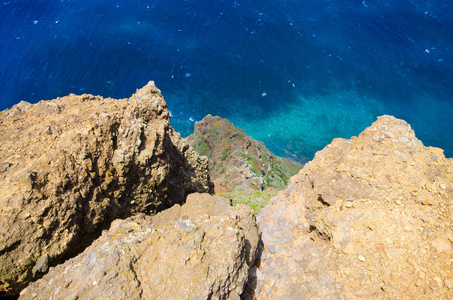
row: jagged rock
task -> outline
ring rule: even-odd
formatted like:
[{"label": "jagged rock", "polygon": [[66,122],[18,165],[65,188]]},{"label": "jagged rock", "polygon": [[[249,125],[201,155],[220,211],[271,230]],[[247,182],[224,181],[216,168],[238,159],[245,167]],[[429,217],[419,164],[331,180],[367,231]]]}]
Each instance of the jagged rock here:
[{"label": "jagged rock", "polygon": [[453,198],[453,160],[444,157],[442,149],[423,146],[407,123],[390,116],[382,116],[361,134],[348,140],[336,139],[324,149],[295,176],[291,179],[287,189],[274,198],[257,216],[262,242],[260,250],[258,267],[254,268],[248,284],[247,297],[261,299],[421,299],[452,299],[453,265],[453,213],[451,205]]},{"label": "jagged rock", "polygon": [[[252,199],[261,203],[256,203],[258,209],[262,207],[268,195],[276,195],[276,191],[284,189],[290,177],[294,175],[301,169],[302,165],[294,161],[276,156],[261,143],[246,135],[245,131],[235,126],[228,120],[220,117],[208,115],[200,121],[195,123],[194,133],[187,137],[188,143],[201,155],[207,156],[210,160],[210,174],[215,186],[215,192],[225,194],[236,201],[243,202],[253,206],[247,199]],[[266,190],[266,193],[262,194],[256,192]]]},{"label": "jagged rock", "polygon": [[191,194],[183,206],[176,205],[152,217],[141,214],[127,219],[114,221],[109,231],[105,231],[102,236],[81,254],[50,270],[43,278],[33,283],[21,292],[20,299],[238,299],[243,290],[249,268],[255,260],[258,241],[257,227],[251,209],[245,206],[230,207],[228,199],[206,194]]},{"label": "jagged rock", "polygon": [[128,99],[118,100],[89,95],[72,95],[50,101],[42,101],[34,105],[22,102],[0,113],[0,234],[0,296],[18,294],[29,282],[45,273],[48,268],[80,252],[117,218],[124,218],[139,212],[153,213],[185,200],[187,194],[193,192],[213,192],[213,187],[209,180],[206,158],[200,157],[169,125],[169,113],[160,91],[150,82]]}]

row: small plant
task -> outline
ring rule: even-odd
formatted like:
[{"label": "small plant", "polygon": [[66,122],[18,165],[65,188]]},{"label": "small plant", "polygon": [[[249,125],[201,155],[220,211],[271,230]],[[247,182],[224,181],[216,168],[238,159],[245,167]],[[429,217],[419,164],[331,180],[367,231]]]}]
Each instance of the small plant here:
[{"label": "small plant", "polygon": [[237,192],[223,193],[219,193],[218,195],[232,200],[233,207],[239,204],[244,204],[250,206],[253,210],[255,215],[258,214],[261,209],[266,205],[267,205],[270,199],[278,193],[274,190],[269,190],[265,191],[245,191]]}]

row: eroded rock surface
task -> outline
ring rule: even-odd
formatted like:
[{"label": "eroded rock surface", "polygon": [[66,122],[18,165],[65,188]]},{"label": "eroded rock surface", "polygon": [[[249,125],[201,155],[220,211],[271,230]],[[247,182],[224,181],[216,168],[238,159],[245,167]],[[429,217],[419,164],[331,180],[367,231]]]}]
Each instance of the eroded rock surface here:
[{"label": "eroded rock surface", "polygon": [[128,99],[115,100],[89,95],[73,95],[49,101],[42,101],[34,105],[22,102],[0,113],[0,296],[17,294],[32,280],[41,276],[48,268],[78,253],[94,239],[118,217],[124,218],[139,212],[155,213],[176,203],[182,203],[189,192],[213,192],[213,187],[209,179],[207,159],[199,156],[169,125],[169,113],[160,91],[150,82]]},{"label": "eroded rock surface", "polygon": [[423,146],[407,122],[384,115],[358,136],[349,140],[336,139],[324,149],[295,176],[291,179],[287,189],[274,198],[257,216],[262,239],[262,246],[248,286],[250,298],[265,299],[453,299],[453,210],[453,159],[446,159],[441,149]]},{"label": "eroded rock surface", "polygon": [[81,254],[50,270],[48,274],[22,291],[20,299],[238,299],[243,290],[249,268],[254,262],[258,241],[257,228],[251,209],[245,206],[230,207],[228,199],[206,194],[191,194],[183,206],[176,205],[152,217],[141,214],[127,219],[114,221],[109,231],[105,231],[102,236]]}]

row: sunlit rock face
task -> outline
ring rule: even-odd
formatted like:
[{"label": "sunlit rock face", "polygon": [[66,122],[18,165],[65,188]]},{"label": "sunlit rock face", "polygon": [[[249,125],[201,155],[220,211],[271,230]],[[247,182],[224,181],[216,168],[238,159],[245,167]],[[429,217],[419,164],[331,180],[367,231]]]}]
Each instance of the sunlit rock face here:
[{"label": "sunlit rock face", "polygon": [[453,160],[445,158],[441,149],[423,146],[408,123],[390,116],[382,116],[361,134],[348,140],[336,139],[324,149],[295,176],[291,179],[286,190],[279,193],[257,216],[262,243],[258,257],[259,261],[253,269],[248,288],[248,297],[260,299],[353,299],[357,298],[376,299],[394,298],[407,299],[427,298],[432,299],[451,299],[453,291],[452,243]]},{"label": "sunlit rock face", "polygon": [[128,99],[105,99],[99,96],[87,95],[71,95],[49,101],[42,101],[34,105],[22,102],[0,113],[0,284],[0,295],[16,295],[31,281],[42,276],[49,268],[80,252],[117,218],[124,218],[140,212],[153,214],[176,203],[183,203],[190,192],[213,192],[213,187],[209,179],[207,159],[199,156],[169,125],[169,113],[162,95],[152,81]]},{"label": "sunlit rock face", "polygon": [[52,298],[65,299],[193,299],[239,299],[248,276],[248,272],[255,259],[258,242],[258,233],[252,210],[246,206],[231,207],[227,198],[195,193],[188,196],[186,204],[174,206],[152,217],[141,214],[122,220],[115,220],[110,229],[81,254],[50,270],[45,276],[22,291],[20,299],[48,299]]}]

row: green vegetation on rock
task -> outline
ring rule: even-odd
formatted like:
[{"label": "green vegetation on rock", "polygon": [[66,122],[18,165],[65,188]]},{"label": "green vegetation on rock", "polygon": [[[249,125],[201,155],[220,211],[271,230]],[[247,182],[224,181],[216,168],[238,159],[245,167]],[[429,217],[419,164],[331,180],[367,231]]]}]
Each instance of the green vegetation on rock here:
[{"label": "green vegetation on rock", "polygon": [[268,204],[269,200],[273,197],[277,195],[277,191],[273,189],[269,189],[265,191],[250,190],[248,191],[235,191],[227,193],[219,193],[218,195],[232,200],[232,205],[235,206],[239,204],[245,204],[249,206],[253,209],[255,215],[266,205]]},{"label": "green vegetation on rock", "polygon": [[290,177],[296,174],[302,168],[301,164],[285,158],[277,157],[260,142],[251,138],[241,129],[233,125],[229,120],[208,115],[200,121],[195,123],[194,133],[187,138],[190,145],[201,155],[207,156],[210,160],[210,174],[215,186],[216,194],[222,193],[233,200],[233,203],[246,203],[257,212],[275,193],[262,192],[268,189],[281,190],[285,188]]}]

